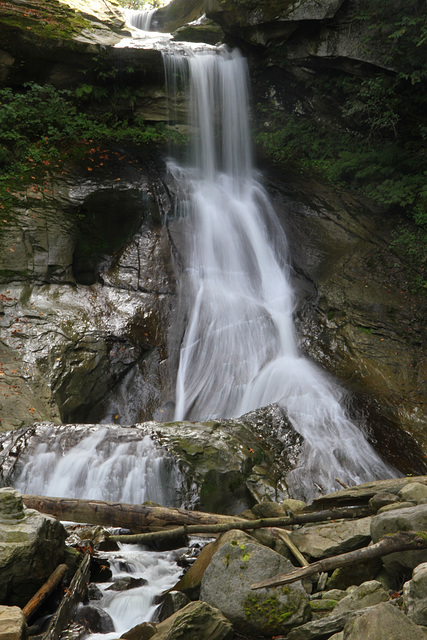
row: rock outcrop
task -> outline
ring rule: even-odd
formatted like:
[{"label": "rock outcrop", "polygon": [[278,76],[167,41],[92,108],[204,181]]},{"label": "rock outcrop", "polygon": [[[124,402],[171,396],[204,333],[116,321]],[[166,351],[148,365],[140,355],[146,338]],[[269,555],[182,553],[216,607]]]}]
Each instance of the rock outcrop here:
[{"label": "rock outcrop", "polygon": [[[65,544],[66,533],[62,524],[53,518],[42,515],[33,510],[24,509],[21,495],[12,489],[0,489],[0,604],[23,606],[28,602],[56,568],[67,556]],[[8,614],[14,611],[3,611],[0,615],[0,624],[3,617],[7,618]]]}]

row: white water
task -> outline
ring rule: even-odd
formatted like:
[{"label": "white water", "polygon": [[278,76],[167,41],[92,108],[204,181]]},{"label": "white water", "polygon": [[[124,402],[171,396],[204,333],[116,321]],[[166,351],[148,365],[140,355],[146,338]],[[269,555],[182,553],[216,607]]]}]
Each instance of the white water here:
[{"label": "white water", "polygon": [[157,10],[157,9],[144,10],[124,9],[124,13],[126,20],[129,25],[142,31],[150,31],[153,17]]},{"label": "white water", "polygon": [[183,81],[190,75],[191,128],[197,131],[190,167],[171,162],[170,169],[179,184],[182,195],[177,206],[179,233],[184,239],[181,257],[183,264],[180,286],[180,315],[187,320],[181,341],[176,386],[176,421],[234,417],[275,401],[284,408],[295,429],[305,438],[298,468],[288,477],[293,496],[307,499],[338,488],[335,477],[350,485],[373,479],[393,476],[395,472],[383,462],[356,425],[349,420],[343,407],[343,392],[326,374],[299,353],[293,323],[294,298],[290,280],[286,238],[265,191],[256,178],[252,165],[248,115],[247,74],[245,62],[238,52],[223,50],[195,53],[188,50],[183,55],[164,54],[167,80],[181,73]]},{"label": "white water", "polygon": [[[60,433],[57,437],[54,429],[46,432],[45,436],[26,460],[22,453],[23,469],[14,483],[15,488],[24,493],[73,498],[86,498],[98,500],[108,500],[136,504],[149,500],[167,506],[180,506],[180,488],[183,481],[178,470],[164,450],[156,447],[149,436],[126,439],[126,429],[117,430],[111,427],[97,429],[81,439],[78,443],[64,451],[64,445]],[[122,441],[118,442],[116,438],[109,439],[108,435],[113,431]]]},{"label": "white water", "polygon": [[[139,434],[137,430],[111,426],[92,429],[48,428],[37,432],[38,443],[34,451],[21,453],[22,471],[13,484],[22,493],[115,501],[136,504],[149,500],[167,506],[182,506],[182,476],[166,452],[155,445],[148,435]],[[185,549],[159,553],[147,550],[139,545],[122,545],[119,552],[102,553],[110,565],[113,574],[111,582],[98,584],[103,594],[101,599],[90,603],[104,610],[111,616],[116,631],[109,634],[91,634],[88,640],[114,640],[137,624],[151,619],[158,605],[154,601],[155,597],[175,585],[183,571],[176,563],[177,558]],[[129,575],[147,580],[145,585],[120,592],[108,589],[118,578]],[[74,439],[71,447],[67,438]]]},{"label": "white water", "polygon": [[[163,552],[145,552],[134,545],[123,545],[119,552],[110,552],[105,554],[113,574],[111,582],[96,585],[102,590],[103,595],[102,599],[94,602],[96,606],[100,607],[110,615],[114,623],[115,631],[110,634],[92,634],[89,640],[108,640],[112,638],[117,640],[118,636],[144,621],[151,620],[158,605],[154,603],[154,598],[175,585],[182,573],[182,569],[175,563],[177,558],[185,549]],[[121,592],[107,590],[116,580],[130,575],[134,578],[144,578],[148,584]]]}]

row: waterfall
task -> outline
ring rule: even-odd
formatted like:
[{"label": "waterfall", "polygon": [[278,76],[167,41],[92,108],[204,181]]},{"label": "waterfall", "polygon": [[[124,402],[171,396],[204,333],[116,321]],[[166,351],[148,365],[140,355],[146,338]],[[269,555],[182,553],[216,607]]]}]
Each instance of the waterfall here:
[{"label": "waterfall", "polygon": [[290,269],[286,237],[265,191],[256,177],[251,158],[247,73],[246,62],[239,53],[221,48],[164,53],[167,83],[170,91],[177,82],[176,77],[179,72],[183,83],[190,79],[190,130],[195,131],[190,164],[183,165],[171,160],[169,167],[179,186],[175,225],[179,232],[182,264],[179,288],[179,317],[185,319],[185,328],[180,338],[179,362],[176,379],[176,421],[235,417],[264,405],[276,403],[283,407],[294,427],[305,439],[298,467],[288,477],[292,495],[308,499],[337,488],[335,477],[349,485],[394,475],[394,470],[386,465],[367,441],[362,432],[348,417],[343,407],[344,393],[328,375],[299,353],[293,322],[294,296],[289,277]]},{"label": "waterfall", "polygon": [[24,493],[73,498],[115,501],[136,504],[149,500],[167,506],[182,506],[182,477],[175,463],[166,451],[155,445],[151,437],[133,429],[111,426],[91,429],[73,430],[60,427],[41,428],[34,437],[35,443],[31,449],[22,453],[20,463],[21,469],[14,479],[15,488]]},{"label": "waterfall", "polygon": [[153,8],[155,9],[145,10],[123,9],[126,21],[129,25],[138,29],[142,31],[150,31],[153,17],[157,9]]}]

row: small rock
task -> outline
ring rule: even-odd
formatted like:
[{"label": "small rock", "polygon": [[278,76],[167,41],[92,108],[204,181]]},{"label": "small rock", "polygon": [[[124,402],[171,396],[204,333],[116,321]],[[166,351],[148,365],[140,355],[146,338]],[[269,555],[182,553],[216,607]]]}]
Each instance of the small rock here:
[{"label": "small rock", "polygon": [[169,591],[164,597],[163,601],[157,611],[157,620],[162,621],[169,617],[181,609],[185,606],[190,603],[189,598],[184,594],[178,591]]},{"label": "small rock", "polygon": [[378,510],[378,514],[386,512],[391,511],[402,509],[414,506],[417,503],[413,502],[410,502],[407,501],[403,502],[397,502],[383,506]]},{"label": "small rock", "polygon": [[427,626],[427,562],[419,565],[413,570],[412,579],[404,584],[403,589],[403,597],[405,610],[409,618],[419,625]]},{"label": "small rock", "polygon": [[26,640],[27,636],[27,627],[25,617],[21,609],[16,606],[12,606],[12,607],[0,605],[0,640]]},{"label": "small rock", "polygon": [[87,630],[93,633],[109,633],[114,631],[114,624],[109,614],[95,605],[90,604],[88,605],[81,605],[78,609],[74,621],[79,622],[85,626]]},{"label": "small rock", "polygon": [[92,583],[91,582],[88,586],[88,591],[87,595],[89,600],[93,600],[97,601],[102,599],[103,595],[102,591],[99,588],[96,584]]},{"label": "small rock", "polygon": [[120,640],[149,640],[156,634],[157,630],[156,625],[150,622],[144,622],[134,627],[120,636]]},{"label": "small rock", "polygon": [[252,511],[257,518],[265,518],[286,517],[286,512],[282,505],[281,505],[276,502],[264,501],[259,503],[252,507]]},{"label": "small rock", "polygon": [[381,508],[390,504],[395,503],[400,501],[397,495],[392,493],[383,491],[376,494],[369,500],[369,505],[373,511],[377,512]]},{"label": "small rock", "polygon": [[355,565],[341,567],[334,570],[327,582],[327,589],[339,589],[343,590],[352,585],[359,585],[366,581],[374,579],[382,567],[381,559],[373,559],[366,562]]},{"label": "small rock", "polygon": [[290,511],[293,513],[296,513],[302,511],[307,505],[304,501],[300,500],[296,500],[289,498],[285,500],[284,500],[281,505],[283,509],[285,512]]},{"label": "small rock", "polygon": [[370,527],[371,517],[364,518],[352,521],[341,521],[333,522],[316,526],[304,526],[291,532],[290,537],[292,541],[304,555],[305,553],[312,558],[317,560],[354,550],[366,544],[370,541]]},{"label": "small rock", "polygon": [[147,584],[147,580],[143,578],[135,578],[131,576],[126,576],[116,580],[111,586],[106,589],[106,591],[124,591],[143,586]]}]

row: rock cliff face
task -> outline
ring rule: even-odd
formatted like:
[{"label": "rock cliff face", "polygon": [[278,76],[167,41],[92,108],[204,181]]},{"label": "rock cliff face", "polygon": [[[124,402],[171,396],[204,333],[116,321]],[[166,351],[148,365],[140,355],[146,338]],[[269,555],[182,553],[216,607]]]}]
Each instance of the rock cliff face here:
[{"label": "rock cliff face", "polygon": [[[161,221],[161,208],[168,205],[167,192],[159,193],[162,182],[158,176],[155,185],[159,197],[155,198],[149,170],[143,160],[120,149],[104,148],[100,154],[95,150],[89,168],[70,165],[61,172],[47,175],[42,187],[29,187],[20,194],[20,203],[1,235],[1,275],[3,283],[1,298],[2,353],[1,402],[2,425],[6,428],[24,426],[36,419],[63,421],[109,418],[111,422],[132,422],[132,415],[149,418],[160,403],[166,376],[164,363],[168,318],[174,294],[174,282],[166,233]],[[120,398],[122,393],[129,399],[136,391],[141,400],[135,405]]]}]

